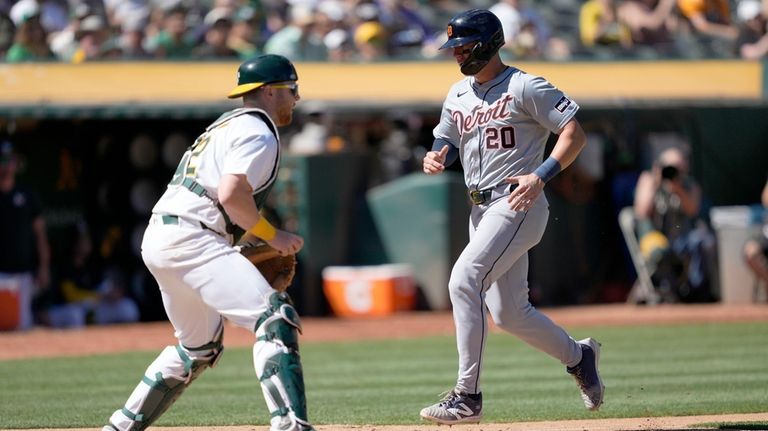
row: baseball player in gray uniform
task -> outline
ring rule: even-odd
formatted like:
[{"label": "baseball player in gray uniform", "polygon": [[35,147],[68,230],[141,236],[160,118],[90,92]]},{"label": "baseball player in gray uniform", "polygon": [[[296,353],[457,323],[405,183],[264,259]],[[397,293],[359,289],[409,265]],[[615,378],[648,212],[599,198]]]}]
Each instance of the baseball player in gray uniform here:
[{"label": "baseball player in gray uniform", "polygon": [[142,259],[159,284],[165,309],[179,343],[165,348],[149,367],[124,406],[113,413],[103,431],[143,431],[158,418],[205,369],[215,366],[223,351],[224,319],[256,333],[252,361],[271,416],[271,430],[312,430],[307,415],[302,369],[298,349],[299,318],[287,294],[276,292],[253,265],[234,247],[238,226],[249,238],[258,237],[283,254],[295,254],[304,246],[302,237],[272,227],[259,211],[277,176],[280,160],[280,147],[277,127],[289,124],[299,96],[296,71],[289,59],[276,55],[263,55],[242,63],[238,70],[238,86],[229,94],[230,98],[242,97],[244,107],[225,113],[205,130],[184,154],[167,189],[155,206],[142,243]]},{"label": "baseball player in gray uniform", "polygon": [[[586,142],[585,134],[575,116],[579,106],[547,81],[502,63],[498,51],[505,41],[498,17],[488,11],[475,9],[459,14],[447,26],[448,41],[440,48],[451,50],[466,77],[452,86],[443,105],[440,122],[434,130],[435,143],[423,160],[423,171],[430,175],[438,174],[459,157],[473,204],[469,221],[470,241],[457,260],[450,276],[449,289],[456,331],[459,367],[456,385],[441,401],[422,410],[421,417],[442,424],[478,422],[483,414],[480,378],[488,329],[486,312],[490,314],[499,327],[560,361],[576,379],[585,405],[589,410],[598,410],[603,400],[604,387],[598,372],[600,345],[590,338],[578,342],[529,303],[527,283],[528,251],[541,240],[549,214],[548,203],[542,191],[546,182],[574,161]],[[550,156],[542,162],[545,147],[550,131],[560,135]]]}]

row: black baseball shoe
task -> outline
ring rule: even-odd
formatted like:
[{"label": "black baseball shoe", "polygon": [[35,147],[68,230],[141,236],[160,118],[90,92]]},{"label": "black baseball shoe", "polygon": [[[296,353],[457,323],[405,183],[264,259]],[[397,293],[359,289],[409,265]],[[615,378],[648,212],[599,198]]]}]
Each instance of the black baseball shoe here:
[{"label": "black baseball shoe", "polygon": [[459,392],[454,389],[447,393],[439,403],[432,405],[421,410],[420,415],[423,418],[441,424],[445,424],[449,425],[461,423],[479,423],[482,416],[482,394],[471,395]]},{"label": "black baseball shoe", "polygon": [[567,372],[573,376],[578,384],[585,407],[589,410],[596,411],[602,405],[605,389],[599,374],[598,366],[600,353],[601,344],[591,338],[578,341],[582,351],[582,359],[579,364],[573,367],[567,367]]}]

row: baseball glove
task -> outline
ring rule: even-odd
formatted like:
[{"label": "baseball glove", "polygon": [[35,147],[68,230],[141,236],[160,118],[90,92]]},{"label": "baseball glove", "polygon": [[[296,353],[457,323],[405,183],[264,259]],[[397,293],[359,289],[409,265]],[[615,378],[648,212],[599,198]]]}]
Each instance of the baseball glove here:
[{"label": "baseball glove", "polygon": [[296,260],[295,255],[280,255],[278,251],[265,243],[253,246],[245,246],[240,249],[240,253],[248,259],[253,264],[276,291],[282,292],[288,289],[294,277],[295,273]]}]

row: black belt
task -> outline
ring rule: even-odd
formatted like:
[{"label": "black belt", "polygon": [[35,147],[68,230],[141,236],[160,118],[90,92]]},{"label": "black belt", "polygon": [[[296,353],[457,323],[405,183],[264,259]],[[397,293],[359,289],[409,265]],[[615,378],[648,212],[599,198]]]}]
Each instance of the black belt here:
[{"label": "black belt", "polygon": [[481,205],[485,203],[494,199],[493,193],[496,192],[497,194],[496,198],[497,198],[510,193],[519,185],[515,184],[512,184],[507,187],[506,183],[498,186],[488,188],[481,190],[470,190],[469,196],[474,205]]}]

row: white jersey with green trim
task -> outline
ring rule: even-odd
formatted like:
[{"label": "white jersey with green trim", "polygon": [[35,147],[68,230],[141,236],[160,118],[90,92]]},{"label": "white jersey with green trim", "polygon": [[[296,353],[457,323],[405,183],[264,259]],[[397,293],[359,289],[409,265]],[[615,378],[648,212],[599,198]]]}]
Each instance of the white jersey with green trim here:
[{"label": "white jersey with green trim", "polygon": [[492,80],[479,85],[473,77],[467,77],[452,86],[443,105],[440,121],[433,132],[435,138],[447,141],[458,148],[467,187],[472,190],[480,190],[501,185],[506,177],[532,173],[542,162],[546,143],[551,131],[557,133],[572,118],[580,107],[562,92],[542,77],[530,75],[514,67],[509,67]]},{"label": "white jersey with green trim", "polygon": [[[254,195],[268,188],[274,181],[277,175],[280,155],[279,136],[275,125],[263,110],[252,108],[241,108],[224,114],[201,134],[183,156],[172,179],[163,195],[152,209],[153,214],[174,215],[190,221],[203,223],[207,227],[222,234],[226,232],[226,222],[222,213],[218,206],[218,188],[221,177],[226,174],[243,174],[254,189]],[[191,182],[200,185],[192,190],[187,186]]]}]

